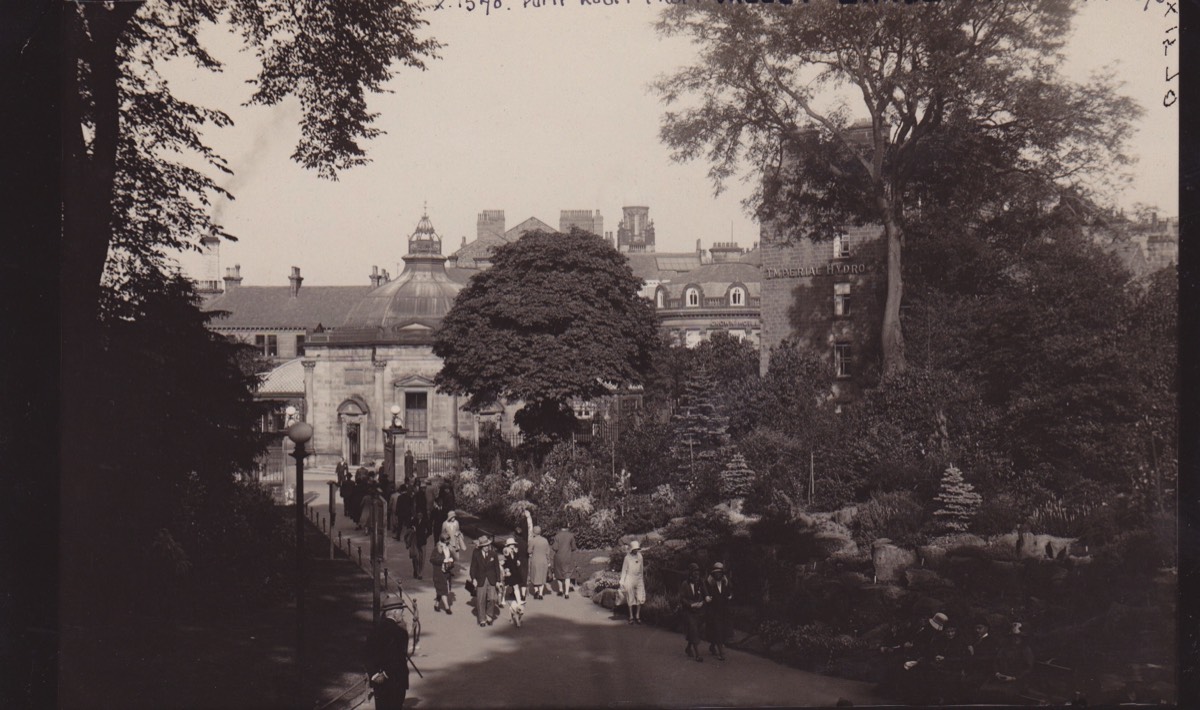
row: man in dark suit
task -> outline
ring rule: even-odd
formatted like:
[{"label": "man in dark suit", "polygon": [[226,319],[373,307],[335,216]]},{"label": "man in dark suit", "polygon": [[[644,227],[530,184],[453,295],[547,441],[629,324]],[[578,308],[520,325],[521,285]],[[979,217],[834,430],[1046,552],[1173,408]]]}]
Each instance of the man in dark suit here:
[{"label": "man in dark suit", "polygon": [[372,629],[367,640],[367,670],[374,693],[376,710],[401,710],[409,685],[408,652],[409,635],[404,617],[404,608],[400,603],[393,606],[385,606],[382,616]]}]

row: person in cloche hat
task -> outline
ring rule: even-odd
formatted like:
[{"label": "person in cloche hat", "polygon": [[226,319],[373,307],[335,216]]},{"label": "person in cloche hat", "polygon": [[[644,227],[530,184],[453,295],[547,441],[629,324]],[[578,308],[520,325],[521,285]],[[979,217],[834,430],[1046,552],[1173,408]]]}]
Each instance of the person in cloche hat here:
[{"label": "person in cloche hat", "polygon": [[715,561],[704,584],[705,590],[705,606],[708,616],[709,651],[719,660],[724,661],[724,645],[732,634],[732,626],[730,617],[732,594],[731,583],[726,576],[723,563]]},{"label": "person in cloche hat", "polygon": [[641,554],[639,540],[633,540],[629,545],[629,551],[623,561],[620,579],[620,586],[624,593],[629,612],[629,624],[641,624],[640,611],[646,600],[646,595],[644,579],[644,560]]},{"label": "person in cloche hat", "polygon": [[524,561],[519,553],[519,546],[517,540],[513,537],[509,537],[506,541],[500,558],[503,571],[504,587],[499,600],[502,604],[506,601],[508,590],[512,589],[513,601],[509,607],[512,623],[519,627],[524,610],[525,598],[524,590],[526,573]]},{"label": "person in cloche hat", "polygon": [[684,612],[686,645],[685,650],[686,655],[698,662],[703,661],[698,645],[701,641],[702,619],[705,593],[700,566],[694,562],[689,565],[688,578],[681,583],[679,594],[682,607]]}]

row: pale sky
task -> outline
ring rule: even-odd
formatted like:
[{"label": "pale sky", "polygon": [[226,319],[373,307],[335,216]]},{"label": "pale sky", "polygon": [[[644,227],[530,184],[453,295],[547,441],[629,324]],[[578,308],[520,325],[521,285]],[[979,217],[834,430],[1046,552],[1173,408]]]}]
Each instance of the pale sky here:
[{"label": "pale sky", "polygon": [[[747,248],[758,239],[758,227],[740,206],[751,186],[734,181],[715,199],[704,161],[676,165],[656,136],[664,107],[646,88],[655,78],[695,59],[685,40],[660,40],[651,26],[662,5],[640,1],[619,5],[522,6],[522,0],[502,0],[502,10],[470,12],[447,0],[445,10],[427,12],[427,32],[446,45],[425,73],[401,68],[389,87],[395,92],[370,99],[385,135],[366,144],[373,163],[343,173],[339,182],[325,181],[289,160],[298,134],[296,105],[244,108],[255,60],[220,30],[212,31],[213,52],[229,65],[221,76],[188,67],[170,71],[170,81],[180,95],[229,112],[236,126],[215,131],[208,138],[237,173],[226,185],[238,199],[219,208],[228,231],[240,240],[221,244],[220,269],[240,263],[245,285],[286,285],[290,266],[300,266],[307,285],[366,285],[372,264],[396,273],[408,236],[419,220],[424,202],[449,254],[475,236],[477,212],[487,209],[505,209],[508,227],[534,215],[557,228],[560,209],[601,210],[606,231],[616,231],[623,205],[648,205],[656,226],[658,251],[684,251],[732,239]],[[1165,66],[1179,70],[1176,47],[1164,59],[1162,41],[1178,17],[1163,17],[1163,4],[1141,0],[1089,0],[1080,11],[1068,51],[1068,73],[1075,79],[1115,62],[1126,91],[1147,109],[1132,145],[1140,160],[1133,185],[1118,200],[1125,208],[1138,202],[1159,205],[1164,215],[1176,215],[1178,106],[1163,108],[1163,94],[1179,82],[1164,83]],[[179,259],[190,274],[198,271],[194,255]]]}]

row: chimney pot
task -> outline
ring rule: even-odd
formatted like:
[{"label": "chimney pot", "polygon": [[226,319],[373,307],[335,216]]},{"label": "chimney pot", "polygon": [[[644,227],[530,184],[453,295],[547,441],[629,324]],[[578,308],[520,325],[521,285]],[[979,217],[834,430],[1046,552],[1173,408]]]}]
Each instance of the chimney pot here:
[{"label": "chimney pot", "polygon": [[296,266],[291,266],[291,275],[289,276],[290,288],[290,294],[291,298],[296,298],[303,279],[300,274],[300,268]]}]

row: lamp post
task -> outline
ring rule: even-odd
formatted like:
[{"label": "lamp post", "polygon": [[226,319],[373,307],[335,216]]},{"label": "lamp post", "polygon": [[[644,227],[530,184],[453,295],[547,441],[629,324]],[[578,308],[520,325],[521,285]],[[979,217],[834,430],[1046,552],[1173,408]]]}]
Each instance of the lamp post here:
[{"label": "lamp post", "polygon": [[[304,679],[303,649],[304,603],[304,521],[305,517],[304,500],[304,460],[310,453],[306,446],[313,436],[313,428],[309,423],[297,420],[297,410],[293,405],[285,409],[288,419],[287,437],[295,444],[291,455],[296,461],[295,478],[295,497],[296,559],[296,661],[299,678]],[[302,694],[301,687],[302,683],[297,683],[297,692]]]},{"label": "lamp post", "polygon": [[[380,562],[384,553],[384,530],[380,526],[380,518],[387,513],[387,506],[380,500],[373,499],[370,503],[374,507],[372,511],[371,550],[373,585],[373,617],[377,622],[381,609],[381,595]],[[385,462],[384,467],[394,486],[396,479],[396,448],[397,438],[405,436],[408,431],[402,426],[400,416],[401,410],[399,406],[394,404],[390,409],[389,426],[382,429],[385,439]]]},{"label": "lamp post", "polygon": [[394,485],[397,481],[396,470],[396,450],[397,438],[405,436],[407,432],[406,428],[401,424],[401,408],[397,405],[391,405],[389,425],[382,429],[385,439],[385,469]]}]

